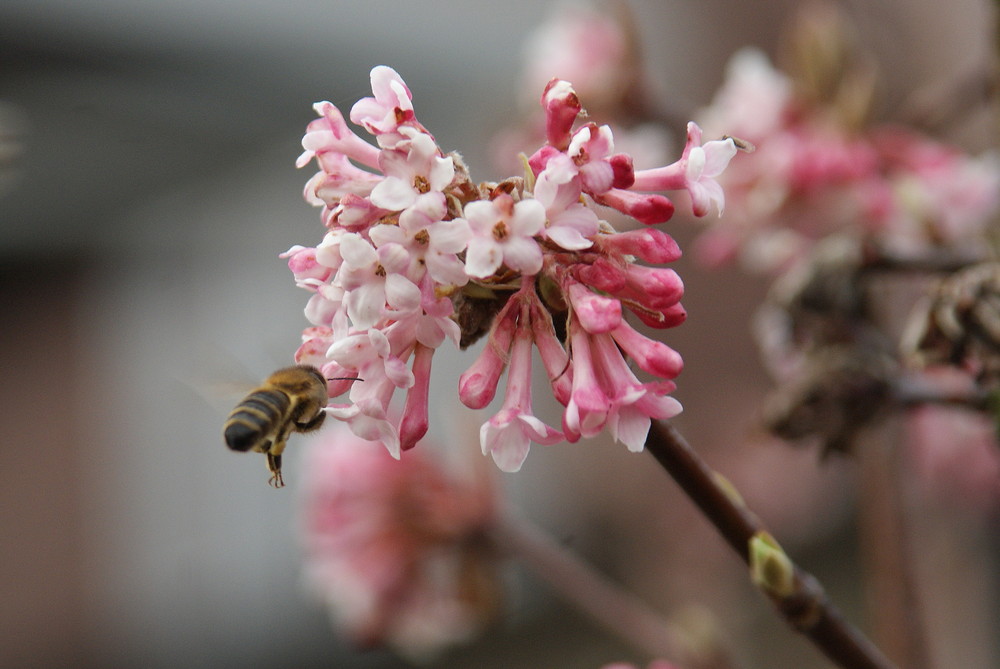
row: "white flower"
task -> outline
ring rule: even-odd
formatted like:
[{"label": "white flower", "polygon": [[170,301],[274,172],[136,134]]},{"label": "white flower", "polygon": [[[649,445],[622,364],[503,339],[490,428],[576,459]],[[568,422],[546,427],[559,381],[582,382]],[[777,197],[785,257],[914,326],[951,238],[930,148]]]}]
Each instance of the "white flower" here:
[{"label": "white flower", "polygon": [[542,252],[534,237],[544,230],[546,216],[544,206],[536,200],[528,199],[515,203],[509,195],[503,194],[491,201],[476,201],[466,205],[464,213],[472,232],[466,258],[466,273],[473,278],[486,278],[495,273],[505,263],[510,269],[529,275],[536,274],[542,267]]}]

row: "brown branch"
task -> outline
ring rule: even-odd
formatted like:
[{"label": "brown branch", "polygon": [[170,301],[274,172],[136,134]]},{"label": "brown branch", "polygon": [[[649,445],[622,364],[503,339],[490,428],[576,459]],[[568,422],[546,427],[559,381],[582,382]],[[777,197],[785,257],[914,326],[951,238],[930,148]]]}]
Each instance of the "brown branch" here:
[{"label": "brown branch", "polygon": [[991,392],[980,388],[961,389],[947,388],[942,388],[940,384],[918,374],[900,375],[893,383],[893,399],[901,408],[912,408],[928,405],[948,406],[982,412],[989,411],[991,407]]},{"label": "brown branch", "polygon": [[861,496],[859,523],[869,613],[874,637],[885,651],[908,669],[929,669],[930,662],[922,625],[919,602],[913,577],[912,557],[903,506],[902,483],[899,476],[899,464],[895,445],[899,439],[885,439],[866,444],[856,450],[860,470]]},{"label": "brown branch", "polygon": [[545,533],[524,520],[502,513],[491,532],[494,543],[518,559],[565,599],[608,630],[654,658],[668,659],[692,668],[732,669],[733,665],[720,649],[699,644],[633,594],[623,589],[561,546]]},{"label": "brown branch", "polygon": [[[770,536],[760,520],[745,505],[731,485],[707,466],[675,428],[667,424],[654,422],[645,446],[718,530],[727,542],[748,565],[752,565],[751,546],[764,544],[761,540]],[[829,600],[819,582],[811,575],[790,562],[778,548],[775,552],[787,563],[788,583],[783,586],[772,586],[755,579],[790,624],[809,639],[830,659],[843,669],[890,669],[895,666],[858,630],[845,620]],[[764,567],[765,572],[781,560],[775,559]]]},{"label": "brown branch", "polygon": [[944,249],[937,249],[926,253],[911,255],[895,253],[883,248],[869,250],[861,266],[861,271],[872,272],[926,274],[950,274],[974,265],[988,261],[994,256],[987,249],[979,253],[974,253]]}]

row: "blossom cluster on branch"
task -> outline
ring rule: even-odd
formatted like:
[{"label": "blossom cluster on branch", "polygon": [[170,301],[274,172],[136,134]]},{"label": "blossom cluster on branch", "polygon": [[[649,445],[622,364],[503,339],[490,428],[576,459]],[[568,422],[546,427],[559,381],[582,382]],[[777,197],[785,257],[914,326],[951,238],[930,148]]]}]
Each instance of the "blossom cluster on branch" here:
[{"label": "blossom cluster on branch", "polygon": [[382,447],[356,437],[342,424],[308,441],[303,453],[300,530],[306,588],[327,607],[333,620],[351,642],[363,647],[389,646],[411,659],[425,659],[450,645],[469,639],[497,614],[501,597],[496,552],[486,537],[499,505],[492,487],[481,481],[459,479],[425,453],[415,453],[400,463],[388,457]]},{"label": "blossom cluster on branch", "polygon": [[737,259],[749,270],[779,274],[812,249],[817,241],[831,234],[849,234],[876,243],[883,251],[913,256],[941,247],[980,253],[985,233],[1000,203],[1000,161],[992,152],[976,157],[898,124],[861,122],[872,93],[842,74],[839,90],[827,93],[822,101],[805,96],[801,82],[774,68],[766,56],[756,49],[745,49],[732,57],[726,79],[710,106],[700,114],[702,125],[710,129],[722,128],[760,147],[753,160],[743,161],[727,172],[722,181],[735,213],[709,229],[698,242],[699,253],[712,264]]},{"label": "blossom cluster on branch", "polygon": [[[629,155],[616,152],[610,127],[578,122],[584,110],[570,82],[553,78],[542,92],[546,144],[524,160],[525,174],[495,183],[474,183],[458,153],[445,154],[415,115],[410,90],[393,68],[378,66],[370,73],[373,95],[355,103],[349,119],[375,137],[374,145],[351,130],[341,112],[329,101],[314,105],[319,117],[307,126],[299,167],[315,160],[320,170],[306,183],[305,198],[320,208],[327,233],[316,247],[295,246],[284,253],[298,285],[313,293],[305,311],[310,322],[295,360],[318,367],[329,381],[330,397],[347,396],[327,408],[328,414],[347,423],[358,437],[384,443],[393,457],[414,446],[428,430],[429,383],[433,354],[447,340],[465,347],[487,332],[486,346],[458,381],[458,396],[469,408],[484,408],[493,400],[501,375],[508,374],[501,410],[480,428],[481,446],[505,472],[520,469],[531,443],[550,444],[593,436],[606,429],[631,450],[641,450],[652,419],[670,418],[682,409],[670,394],[683,362],[675,350],[638,332],[625,318],[627,311],[653,328],[668,328],[683,322],[682,282],[674,270],[661,266],[681,255],[673,238],[650,226],[620,233],[600,217],[600,206],[609,207],[649,226],[667,221],[675,205],[661,191],[687,191],[696,216],[724,208],[724,193],[716,180],[738,149],[732,139],[702,142],[701,130],[692,122],[680,160],[663,167],[636,171]],[[537,348],[553,394],[564,408],[559,428],[547,425],[534,415],[531,396],[532,348]],[[398,389],[406,393],[400,408],[391,402]],[[640,381],[632,365],[652,378]]]},{"label": "blossom cluster on branch", "polygon": [[[714,265],[737,260],[743,268],[774,279],[754,324],[764,363],[778,383],[763,412],[767,429],[787,440],[818,439],[825,450],[851,450],[862,430],[903,408],[942,403],[977,411],[990,410],[985,396],[997,391],[997,343],[1000,332],[996,294],[998,270],[993,236],[1000,205],[1000,159],[990,150],[976,156],[912,127],[875,118],[876,71],[851,38],[850,26],[836,9],[817,5],[804,10],[785,36],[786,50],[780,70],[759,49],[744,49],[732,57],[725,80],[710,105],[695,116],[707,130],[723,128],[758,146],[752,160],[740,161],[719,178],[733,214],[710,224],[694,244],[701,258]],[[955,408],[925,407],[919,412],[925,429],[936,415],[949,424],[959,424],[945,415]],[[970,428],[982,433],[982,417],[965,411]],[[965,441],[934,447],[950,454],[965,447]],[[956,392],[952,371],[966,380],[963,392]],[[913,296],[930,288],[931,296],[915,301]],[[1000,463],[993,448],[992,460],[991,471]],[[893,316],[907,320],[905,327],[892,322]]]}]

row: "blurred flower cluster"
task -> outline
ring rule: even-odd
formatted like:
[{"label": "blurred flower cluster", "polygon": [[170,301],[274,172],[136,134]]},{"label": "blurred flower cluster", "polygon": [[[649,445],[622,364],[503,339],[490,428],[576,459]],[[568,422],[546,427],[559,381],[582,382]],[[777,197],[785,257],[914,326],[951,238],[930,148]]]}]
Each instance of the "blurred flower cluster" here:
[{"label": "blurred flower cluster", "polygon": [[869,79],[856,72],[844,72],[834,91],[811,97],[793,77],[775,69],[763,53],[750,47],[736,54],[730,63],[726,80],[711,105],[702,112],[702,125],[709,129],[723,128],[759,147],[754,159],[740,162],[723,179],[734,214],[710,228],[699,242],[699,254],[713,265],[737,258],[750,271],[779,273],[809,252],[817,241],[832,234],[849,234],[868,241],[887,252],[913,256],[941,247],[976,252],[1000,202],[1000,158],[991,152],[976,157],[899,125],[863,123],[871,95]]},{"label": "blurred flower cluster", "polygon": [[307,589],[327,606],[335,623],[354,643],[367,647],[385,644],[412,658],[427,657],[452,644],[468,639],[496,614],[499,600],[495,552],[486,534],[497,510],[492,487],[479,480],[461,480],[421,451],[397,462],[381,446],[358,438],[341,424],[310,440],[303,455],[300,522]]},{"label": "blurred flower cluster", "polygon": [[[731,139],[703,142],[700,129],[691,122],[681,159],[662,167],[635,170],[630,155],[616,152],[610,126],[576,122],[585,111],[571,83],[552,78],[541,95],[546,142],[524,161],[525,175],[488,183],[473,183],[459,154],[445,154],[415,115],[410,91],[395,70],[381,65],[371,71],[373,95],[354,104],[349,118],[376,138],[373,145],[351,130],[337,107],[327,101],[315,104],[319,118],[308,125],[299,166],[315,160],[320,169],[305,187],[305,199],[320,208],[327,233],[315,247],[294,246],[285,254],[298,285],[313,293],[305,313],[314,325],[306,330],[295,361],[317,367],[328,379],[331,398],[346,394],[348,400],[326,409],[364,439],[382,442],[396,458],[426,434],[432,355],[447,340],[464,348],[486,333],[486,346],[458,381],[461,402],[476,410],[490,403],[506,370],[507,384],[502,409],[481,427],[481,446],[505,472],[520,469],[531,443],[550,444],[593,436],[606,429],[631,450],[641,450],[652,419],[670,418],[682,409],[670,395],[682,364],[680,356],[666,344],[648,338],[626,322],[626,311],[653,328],[668,328],[683,322],[682,282],[673,270],[658,266],[680,257],[676,242],[655,227],[619,232],[600,217],[601,205],[649,226],[669,220],[675,205],[661,191],[687,191],[699,217],[725,205],[717,179],[738,149]],[[531,399],[532,349],[538,350],[555,398],[565,407],[559,429],[535,417]],[[407,393],[401,408],[391,403],[396,389]],[[641,382],[628,361],[653,378]]]},{"label": "blurred flower cluster", "polygon": [[[763,359],[778,385],[764,410],[767,427],[786,440],[818,439],[825,450],[849,451],[863,429],[902,409],[919,407],[920,433],[937,435],[938,445],[915,447],[924,473],[931,473],[927,464],[966,454],[987,464],[985,472],[1000,468],[997,450],[973,448],[968,441],[943,440],[933,421],[954,427],[964,419],[970,423],[959,432],[982,434],[981,413],[998,387],[1000,322],[997,294],[999,283],[992,236],[1000,209],[1000,160],[992,150],[975,156],[908,126],[872,119],[878,80],[873,64],[852,41],[850,27],[836,8],[820,4],[808,6],[791,26],[786,42],[784,70],[776,69],[760,50],[746,48],[732,57],[723,86],[698,117],[706,129],[724,128],[757,146],[753,158],[734,164],[718,181],[726,189],[731,215],[707,226],[696,242],[698,256],[712,266],[735,260],[746,270],[770,277],[773,283],[754,324]],[[987,489],[970,497],[995,500],[1000,483],[995,476],[975,478]],[[954,373],[967,380],[956,384]]]}]

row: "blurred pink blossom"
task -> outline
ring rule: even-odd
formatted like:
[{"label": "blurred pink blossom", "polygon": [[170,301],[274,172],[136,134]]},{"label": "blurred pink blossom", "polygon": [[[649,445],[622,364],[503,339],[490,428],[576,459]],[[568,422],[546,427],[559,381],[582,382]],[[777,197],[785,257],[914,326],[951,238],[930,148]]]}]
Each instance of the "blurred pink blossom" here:
[{"label": "blurred pink blossom", "polygon": [[861,128],[846,127],[833,109],[796,97],[791,79],[771,66],[765,55],[755,50],[743,50],[732,59],[726,79],[710,106],[701,113],[702,124],[710,132],[725,132],[755,144],[755,154],[737,163],[719,178],[733,207],[733,214],[710,226],[697,243],[700,256],[712,265],[738,258],[749,270],[769,272],[781,271],[825,235],[843,232],[865,238],[895,253],[916,254],[941,246],[978,250],[987,225],[1000,206],[1000,161],[991,154],[975,157],[915,132],[883,124]]},{"label": "blurred pink blossom", "polygon": [[525,42],[522,57],[523,64],[519,84],[522,123],[518,126],[502,130],[494,136],[492,155],[497,166],[507,172],[518,169],[517,153],[530,153],[546,136],[542,117],[532,113],[535,100],[533,91],[541,90],[555,76],[562,81],[572,81],[575,94],[587,102],[587,117],[598,125],[608,124],[613,130],[618,147],[632,157],[636,168],[649,168],[662,165],[671,154],[674,140],[661,118],[651,118],[648,112],[650,95],[648,77],[644,75],[633,18],[624,4],[594,6],[580,2],[557,4]]},{"label": "blurred pink blossom", "polygon": [[403,460],[392,459],[381,444],[361,440],[343,426],[337,426],[310,440],[305,447],[300,511],[305,583],[308,590],[327,606],[336,627],[360,646],[389,645],[404,655],[420,658],[472,637],[495,611],[497,592],[491,550],[484,533],[494,517],[495,505],[491,487],[480,481],[461,481],[448,474],[424,452],[410,452]]},{"label": "blurred pink blossom", "polygon": [[[1000,445],[997,438],[997,426],[995,416],[963,408],[932,405],[924,405],[910,412],[907,428],[909,438],[907,448],[921,488],[927,493],[938,497],[948,504],[983,512],[995,512],[1000,504]],[[963,394],[974,390],[974,383],[968,375],[958,370],[940,367],[928,369],[926,373],[938,386],[943,393]]]},{"label": "blurred pink blossom", "polygon": [[558,6],[529,38],[525,46],[521,91],[538,91],[556,74],[561,78],[572,82],[580,95],[597,103],[621,94],[623,86],[627,84],[622,75],[630,55],[627,35],[618,20],[608,14],[580,4]]}]

